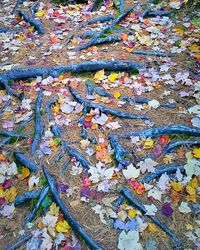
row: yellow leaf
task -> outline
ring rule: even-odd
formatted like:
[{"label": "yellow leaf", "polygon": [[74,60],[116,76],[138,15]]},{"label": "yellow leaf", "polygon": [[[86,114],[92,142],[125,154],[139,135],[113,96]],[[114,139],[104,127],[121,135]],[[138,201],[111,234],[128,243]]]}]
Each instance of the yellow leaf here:
[{"label": "yellow leaf", "polygon": [[113,82],[118,78],[119,74],[117,73],[114,73],[110,74],[108,78],[110,82]]},{"label": "yellow leaf", "polygon": [[50,209],[48,213],[49,214],[55,216],[57,216],[59,212],[59,207],[55,205],[57,204],[54,202],[53,202],[50,207]]},{"label": "yellow leaf", "polygon": [[90,142],[89,140],[84,140],[84,139],[80,141],[81,147],[83,149],[87,148],[89,146]]},{"label": "yellow leaf", "polygon": [[144,147],[147,148],[152,148],[154,145],[154,141],[152,139],[148,139],[144,141]]},{"label": "yellow leaf", "polygon": [[129,209],[128,214],[130,218],[134,218],[137,214],[137,210],[133,209]]},{"label": "yellow leaf", "polygon": [[198,186],[198,181],[196,177],[194,177],[189,183],[189,185],[193,188],[197,188]]},{"label": "yellow leaf", "polygon": [[17,196],[17,192],[16,187],[14,187],[14,186],[10,188],[5,191],[5,198],[7,202],[13,202],[16,196]]},{"label": "yellow leaf", "polygon": [[181,183],[174,181],[172,182],[171,183],[171,187],[177,192],[178,192],[182,191],[183,187]]},{"label": "yellow leaf", "polygon": [[194,148],[193,151],[194,157],[199,158],[200,158],[200,148]]},{"label": "yellow leaf", "polygon": [[187,48],[192,52],[199,52],[200,50],[200,46],[196,44],[193,44],[189,47]]},{"label": "yellow leaf", "polygon": [[106,78],[105,73],[105,71],[103,70],[99,70],[101,71],[97,71],[94,77],[94,80],[99,80],[97,81],[104,80]]},{"label": "yellow leaf", "polygon": [[66,233],[70,228],[70,227],[67,221],[65,220],[61,221],[58,221],[56,225],[56,228],[57,232]]},{"label": "yellow leaf", "polygon": [[154,233],[159,232],[159,231],[155,225],[155,224],[149,222],[148,224],[148,228],[149,232]]},{"label": "yellow leaf", "polygon": [[5,195],[5,194],[2,187],[0,187],[0,198],[4,197]]},{"label": "yellow leaf", "polygon": [[186,201],[190,202],[189,201],[196,203],[197,201],[197,195],[196,194],[194,195],[187,195],[186,197]]},{"label": "yellow leaf", "polygon": [[60,109],[60,104],[58,103],[52,107],[53,114],[54,113],[58,113]]},{"label": "yellow leaf", "polygon": [[133,50],[133,48],[130,48],[126,47],[125,50],[129,53],[131,53]]},{"label": "yellow leaf", "polygon": [[189,185],[187,185],[186,190],[189,195],[195,195],[196,194],[196,190],[192,187]]},{"label": "yellow leaf", "polygon": [[38,11],[34,14],[38,17],[43,17],[46,13],[46,11],[44,10],[40,10]]},{"label": "yellow leaf", "polygon": [[43,228],[44,226],[42,222],[43,221],[39,221],[37,224],[38,229],[39,228]]},{"label": "yellow leaf", "polygon": [[30,175],[30,172],[28,168],[24,167],[22,167],[22,171],[21,172],[20,177],[22,180],[26,178]]},{"label": "yellow leaf", "polygon": [[114,94],[113,94],[116,99],[117,99],[121,96],[120,92],[116,91],[115,90]]},{"label": "yellow leaf", "polygon": [[172,30],[177,33],[178,33],[179,36],[183,36],[184,32],[182,28],[176,28]]},{"label": "yellow leaf", "polygon": [[21,36],[16,39],[21,42],[25,40],[27,38],[25,36]]}]

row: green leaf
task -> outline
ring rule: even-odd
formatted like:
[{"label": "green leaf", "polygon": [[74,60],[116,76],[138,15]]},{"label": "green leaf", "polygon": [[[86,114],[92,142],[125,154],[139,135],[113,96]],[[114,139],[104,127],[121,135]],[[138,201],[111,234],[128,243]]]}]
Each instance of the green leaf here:
[{"label": "green leaf", "polygon": [[59,145],[60,145],[61,141],[61,139],[60,138],[56,138],[55,137],[54,142],[56,146]]},{"label": "green leaf", "polygon": [[41,205],[43,208],[46,208],[50,206],[52,202],[52,199],[48,196],[46,196]]},{"label": "green leaf", "polygon": [[191,23],[195,26],[196,26],[200,27],[200,18],[195,17],[191,19]]},{"label": "green leaf", "polygon": [[48,183],[45,177],[43,176],[41,176],[39,181],[39,185],[42,186],[42,187],[47,185]]}]

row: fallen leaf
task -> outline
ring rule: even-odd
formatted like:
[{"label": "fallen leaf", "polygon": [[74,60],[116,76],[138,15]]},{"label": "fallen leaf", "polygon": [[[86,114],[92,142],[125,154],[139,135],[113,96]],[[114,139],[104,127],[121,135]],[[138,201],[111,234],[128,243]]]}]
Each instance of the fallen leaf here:
[{"label": "fallen leaf", "polygon": [[106,79],[105,72],[104,70],[99,70],[101,71],[97,71],[93,79],[99,81]]},{"label": "fallen leaf", "polygon": [[22,180],[26,178],[30,175],[30,172],[28,168],[24,167],[23,166],[21,172],[20,177]]},{"label": "fallen leaf", "polygon": [[57,232],[64,233],[69,232],[67,231],[71,228],[70,227],[67,221],[65,220],[61,221],[58,221],[56,225],[56,228]]},{"label": "fallen leaf", "polygon": [[114,83],[117,78],[118,78],[119,74],[117,73],[113,73],[109,75],[108,80],[113,83],[113,81]]},{"label": "fallen leaf", "polygon": [[137,178],[139,177],[140,173],[140,169],[136,169],[133,165],[132,162],[131,164],[127,166],[127,169],[123,169],[122,172],[126,179]]}]

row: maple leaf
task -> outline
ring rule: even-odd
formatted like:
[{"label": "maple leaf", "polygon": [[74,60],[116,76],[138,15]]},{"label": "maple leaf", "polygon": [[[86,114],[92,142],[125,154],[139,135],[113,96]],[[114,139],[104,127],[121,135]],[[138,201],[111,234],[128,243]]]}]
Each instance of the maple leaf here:
[{"label": "maple leaf", "polygon": [[120,75],[117,73],[113,73],[109,75],[108,80],[113,83],[118,77]]},{"label": "maple leaf", "polygon": [[193,150],[193,154],[195,158],[200,158],[200,148],[194,148]]},{"label": "maple leaf", "polygon": [[56,230],[61,233],[65,233],[68,232],[69,228],[70,230],[70,227],[67,221],[65,220],[61,221],[58,221],[56,225]]},{"label": "maple leaf", "polygon": [[154,169],[156,168],[154,168],[158,163],[154,161],[150,158],[147,158],[143,161],[141,161],[136,165],[139,166],[141,171],[143,174],[147,171],[150,172],[154,172]]},{"label": "maple leaf", "polygon": [[57,216],[59,212],[59,207],[57,207],[56,203],[53,202],[50,207],[50,209],[48,213],[49,214],[55,216]]},{"label": "maple leaf", "polygon": [[93,79],[99,81],[103,80],[107,78],[105,75],[105,71],[103,70],[99,70],[101,71],[97,71]]},{"label": "maple leaf", "polygon": [[134,164],[131,164],[127,166],[127,169],[123,169],[122,171],[124,176],[125,176],[126,179],[136,178],[139,177],[140,173],[140,169],[136,169],[133,165]]}]

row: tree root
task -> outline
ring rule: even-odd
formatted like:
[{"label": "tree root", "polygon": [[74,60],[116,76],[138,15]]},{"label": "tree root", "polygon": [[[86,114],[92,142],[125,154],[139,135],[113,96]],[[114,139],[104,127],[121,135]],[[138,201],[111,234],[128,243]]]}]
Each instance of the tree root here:
[{"label": "tree root", "polygon": [[178,169],[182,172],[184,172],[184,166],[180,164],[171,164],[173,165],[168,165],[157,167],[154,172],[151,173],[147,175],[141,180],[138,182],[143,183],[148,183],[154,180],[154,179],[158,179],[162,174],[166,173],[168,174],[175,173],[177,170]]},{"label": "tree root", "polygon": [[94,24],[100,22],[100,23],[103,22],[107,22],[113,20],[115,17],[115,15],[107,15],[98,17],[88,20],[84,21],[79,24],[78,28],[88,26],[90,24]]},{"label": "tree root", "polygon": [[141,55],[153,56],[164,57],[171,57],[174,55],[164,52],[150,51],[134,50],[136,51],[132,51],[131,53]]},{"label": "tree root", "polygon": [[30,150],[32,158],[33,157],[38,146],[40,142],[42,136],[44,132],[44,125],[42,120],[41,119],[40,111],[41,107],[42,100],[43,96],[43,92],[41,91],[40,90],[37,97],[35,107],[36,105],[35,118],[35,133],[32,144]]},{"label": "tree root", "polygon": [[187,140],[185,141],[181,141],[173,142],[169,143],[166,147],[163,148],[162,153],[162,154],[166,154],[171,151],[175,148],[180,147],[178,146],[188,145],[192,145],[192,146],[196,145],[200,145],[200,140],[190,141],[191,140]]},{"label": "tree root", "polygon": [[166,234],[172,238],[173,242],[174,242],[177,249],[183,249],[183,244],[182,240],[177,237],[170,229],[155,216],[146,214],[147,212],[147,211],[143,204],[140,203],[131,193],[127,188],[123,187],[121,191],[122,194],[143,214],[147,217],[152,220],[154,224],[161,228]]},{"label": "tree root", "polygon": [[27,157],[21,152],[14,152],[14,155],[15,157],[19,162],[30,170],[34,172],[37,172],[38,170],[38,165],[32,160]]},{"label": "tree root", "polygon": [[38,34],[44,34],[45,32],[43,26],[40,21],[36,20],[28,15],[25,11],[21,10],[20,9],[19,13],[24,19],[26,21],[29,23],[30,23],[30,25],[34,26],[34,27],[38,32]]},{"label": "tree root", "polygon": [[24,227],[33,220],[36,215],[36,214],[40,207],[47,194],[49,190],[49,186],[46,186],[45,188],[41,190],[38,201],[37,202],[37,203],[34,208],[29,214],[25,220],[23,224]]},{"label": "tree root", "polygon": [[29,191],[17,196],[14,201],[14,204],[15,206],[23,204],[23,203],[32,199],[38,198],[39,194],[40,194],[41,190],[31,190],[33,191]]},{"label": "tree root", "polygon": [[119,16],[108,26],[101,31],[96,34],[96,36],[94,36],[91,40],[77,48],[78,51],[85,49],[86,49],[91,46],[95,44],[96,44],[96,43],[98,39],[99,38],[105,34],[105,33],[111,29],[116,25],[120,23],[123,19],[133,11],[134,7],[132,6],[131,8],[127,9],[124,13]]},{"label": "tree root", "polygon": [[54,180],[45,167],[43,165],[43,171],[48,183],[55,201],[59,207],[63,214],[65,219],[66,219],[71,226],[75,233],[81,237],[91,249],[98,250],[103,250],[103,248],[96,243],[84,230],[77,222],[74,218],[70,213],[60,197]]},{"label": "tree root", "polygon": [[114,153],[117,161],[123,165],[126,166],[130,164],[130,161],[125,159],[125,158],[129,153],[128,151],[119,144],[119,139],[117,135],[111,133],[109,136],[111,146],[114,150]]},{"label": "tree root", "polygon": [[160,127],[153,128],[136,131],[131,131],[123,133],[121,136],[128,139],[132,136],[137,136],[149,138],[147,137],[155,137],[164,135],[175,134],[187,134],[193,136],[200,136],[200,129],[191,128],[181,124],[177,124],[179,125],[171,125]]},{"label": "tree root", "polygon": [[117,110],[105,107],[95,103],[91,102],[88,101],[81,96],[80,95],[76,90],[70,87],[69,88],[69,89],[72,95],[78,102],[82,104],[86,104],[89,108],[94,108],[94,109],[98,108],[101,112],[113,115],[114,116],[121,118],[132,119],[141,119],[148,120],[149,118],[145,115],[139,115],[126,112],[124,112]]},{"label": "tree root", "polygon": [[31,239],[33,235],[31,234],[33,233],[28,232],[30,233],[26,233],[18,238],[15,242],[10,245],[8,245],[8,246],[3,249],[5,250],[15,250],[19,248],[19,247],[24,245],[27,241]]}]

